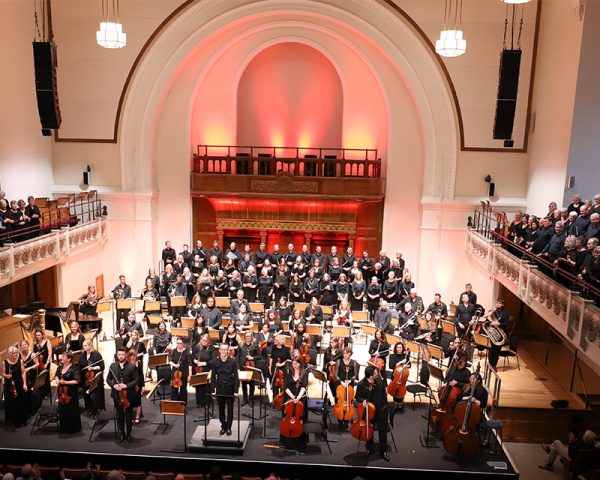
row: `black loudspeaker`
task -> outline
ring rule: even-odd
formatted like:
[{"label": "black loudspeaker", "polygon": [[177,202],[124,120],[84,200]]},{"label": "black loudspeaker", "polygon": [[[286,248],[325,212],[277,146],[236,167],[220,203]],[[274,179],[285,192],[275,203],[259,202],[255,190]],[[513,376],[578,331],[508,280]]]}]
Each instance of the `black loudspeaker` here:
[{"label": "black loudspeaker", "polygon": [[496,110],[493,133],[493,138],[496,139],[508,140],[512,138],[518,88],[521,57],[521,50],[503,50],[501,56]]},{"label": "black loudspeaker", "polygon": [[33,42],[34,65],[35,71],[35,84],[39,115],[42,129],[59,129],[61,122],[61,116],[58,102],[57,81],[56,71],[57,61],[56,45],[49,42]]},{"label": "black loudspeaker", "polygon": [[90,182],[89,176],[90,176],[89,172],[85,171],[83,173],[83,177],[82,184],[86,186],[87,186],[91,183]]},{"label": "black loudspeaker", "polygon": [[494,182],[490,182],[489,185],[489,197],[493,197],[495,194],[495,184]]},{"label": "black loudspeaker", "polygon": [[551,401],[551,406],[556,409],[561,408],[568,408],[569,404],[569,401],[565,399],[558,399],[560,400],[555,400]]}]

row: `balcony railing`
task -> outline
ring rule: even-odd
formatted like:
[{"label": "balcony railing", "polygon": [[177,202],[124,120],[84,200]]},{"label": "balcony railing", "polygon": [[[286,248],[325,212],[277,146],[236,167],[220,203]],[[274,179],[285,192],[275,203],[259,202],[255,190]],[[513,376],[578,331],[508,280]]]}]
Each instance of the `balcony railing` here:
[{"label": "balcony railing", "polygon": [[197,151],[193,156],[192,172],[199,174],[221,174],[273,176],[284,171],[296,177],[369,178],[379,178],[381,174],[381,160],[376,149],[321,148],[241,146],[198,145]]}]

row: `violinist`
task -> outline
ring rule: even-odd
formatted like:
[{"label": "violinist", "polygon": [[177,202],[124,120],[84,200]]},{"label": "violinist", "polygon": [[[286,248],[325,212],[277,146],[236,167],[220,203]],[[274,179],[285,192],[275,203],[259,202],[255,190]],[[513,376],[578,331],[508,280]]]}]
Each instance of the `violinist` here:
[{"label": "violinist", "polygon": [[[409,363],[410,359],[410,351],[407,350],[403,342],[397,342],[393,348],[393,352],[390,356],[388,362],[390,373],[390,380],[393,382],[395,378],[396,372],[400,373],[403,367]],[[404,406],[404,395],[400,396],[395,395],[393,399],[396,409],[402,410]]]},{"label": "violinist", "polygon": [[277,311],[280,321],[289,321],[291,317],[293,311],[292,307],[288,302],[287,298],[285,295],[283,296],[278,299]]},{"label": "violinist", "polygon": [[385,382],[385,368],[386,360],[389,355],[390,347],[389,343],[386,341],[385,332],[381,330],[377,330],[375,333],[374,338],[370,343],[368,352],[371,356],[370,362],[374,364],[379,368],[383,381]]},{"label": "violinist", "polygon": [[229,352],[233,359],[237,356],[237,351],[239,344],[238,333],[236,325],[233,321],[227,326],[221,337],[221,343],[226,343],[229,347]]},{"label": "violinist", "polygon": [[[305,369],[300,356],[296,353],[291,360],[291,365],[284,379],[284,404],[287,402],[297,403],[302,403],[303,407],[302,420],[305,423],[308,417],[307,399],[308,385],[308,377],[309,369]],[[303,432],[300,436],[296,438],[280,436],[280,440],[283,447],[292,450],[296,450],[302,453],[306,453],[307,439],[307,435]],[[283,413],[285,417],[285,407]]]},{"label": "violinist", "polygon": [[301,354],[301,358],[304,364],[314,364],[314,360],[316,357],[316,352],[311,348],[312,342],[311,338],[306,331],[306,323],[300,323],[297,327],[296,331],[292,335],[292,350],[298,350]]},{"label": "violinist", "polygon": [[140,356],[137,349],[132,348],[128,350],[126,355],[128,362],[136,368],[138,373],[138,381],[133,390],[133,394],[129,399],[131,408],[133,409],[133,424],[139,424],[142,411],[142,396],[145,391],[145,384],[143,370],[143,360]]},{"label": "violinist", "polygon": [[29,342],[25,339],[20,342],[20,355],[26,375],[27,392],[24,392],[25,402],[27,406],[29,415],[34,415],[41,404],[41,399],[35,395],[32,389],[34,385],[38,370],[38,362],[36,356],[31,351]]},{"label": "violinist", "polygon": [[94,350],[92,340],[85,340],[83,344],[83,350],[79,360],[79,368],[81,376],[81,384],[84,394],[84,404],[89,416],[95,416],[99,410],[105,410],[104,385],[103,377],[100,379],[97,387],[90,392],[88,391],[90,386],[91,380],[98,374],[102,377],[105,366],[103,359],[100,353]]},{"label": "violinist", "polygon": [[[379,439],[379,454],[386,462],[390,461],[387,451],[388,409],[386,387],[385,383],[377,368],[369,366],[365,369],[365,377],[357,384],[355,399],[356,405],[362,404],[366,407],[369,402],[375,406],[375,416],[373,420],[375,426],[378,431]],[[373,437],[366,442],[367,454],[370,455],[374,453],[374,446]]]},{"label": "violinist", "polygon": [[166,322],[163,320],[161,320],[158,325],[153,337],[153,345],[155,353],[156,354],[164,353],[170,344],[172,339],[172,335],[167,329]]},{"label": "violinist", "polygon": [[178,337],[176,343],[176,348],[169,354],[169,364],[171,368],[172,385],[171,400],[187,402],[187,386],[192,373],[192,364],[190,352],[186,347],[182,338]]},{"label": "violinist", "polygon": [[[257,362],[261,359],[261,354],[258,345],[254,340],[254,336],[251,331],[247,331],[243,334],[244,342],[239,346],[238,359],[239,367],[241,368],[250,367],[257,368]],[[254,401],[255,381],[251,381],[249,382],[242,382],[242,389],[243,397],[242,406]]]},{"label": "violinist", "polygon": [[135,386],[139,384],[138,370],[135,366],[128,362],[126,357],[127,351],[125,347],[118,347],[116,354],[117,360],[110,366],[107,378],[107,382],[111,389],[111,395],[113,399],[117,417],[117,423],[120,435],[118,440],[119,444],[126,440],[129,442],[133,441],[131,434],[133,419],[133,410],[129,399],[133,398]]},{"label": "violinist", "polygon": [[333,336],[330,339],[329,345],[326,349],[323,356],[323,370],[328,373],[329,386],[332,393],[335,395],[337,384],[336,363],[341,357],[343,352],[340,347],[340,338]]},{"label": "violinist", "polygon": [[93,285],[88,285],[87,293],[80,297],[79,301],[79,317],[82,318],[85,316],[97,317],[97,306],[99,298],[96,292],[96,287]]},{"label": "violinist", "polygon": [[290,352],[289,348],[285,347],[285,335],[277,335],[274,340],[274,344],[269,357],[269,371],[272,378],[273,391],[274,397],[279,393],[279,388],[276,384],[276,375],[279,371],[283,372],[286,364],[286,361],[290,359]]},{"label": "violinist", "polygon": [[125,346],[130,341],[131,335],[133,331],[137,331],[140,337],[144,335],[143,329],[141,323],[136,320],[136,315],[134,311],[130,310],[127,315],[127,321],[123,323],[119,330],[119,333],[123,343]]},{"label": "violinist", "polygon": [[[203,334],[195,345],[192,350],[193,372],[195,374],[207,372],[210,370],[210,366],[215,357],[215,350],[210,341],[210,338],[208,334]],[[196,403],[199,408],[204,408],[208,403],[207,393],[209,394],[208,384],[199,384],[194,387],[196,392]]]},{"label": "violinist", "polygon": [[[350,386],[348,385],[355,386],[359,377],[359,371],[360,367],[357,361],[353,360],[352,357],[353,351],[351,347],[347,347],[343,349],[342,358],[337,360],[334,368],[336,380],[333,392],[336,392],[338,385]],[[348,429],[348,421],[343,420],[337,422],[340,424],[340,428],[344,429]]]},{"label": "violinist", "polygon": [[206,307],[202,310],[201,314],[205,321],[209,329],[217,329],[221,326],[222,320],[222,313],[220,309],[216,306],[216,302],[214,297],[208,297],[206,303]]},{"label": "violinist", "polygon": [[70,329],[70,333],[66,334],[65,341],[66,350],[71,352],[82,351],[83,346],[84,337],[80,330],[78,322],[72,321],[69,325]]},{"label": "violinist", "polygon": [[352,314],[349,303],[346,301],[342,301],[339,307],[333,317],[333,324],[337,326],[352,326]]},{"label": "violinist", "polygon": [[[40,329],[36,329],[34,335],[34,340],[33,351],[38,361],[38,374],[42,372],[43,370],[48,369],[51,363],[52,355],[52,347],[51,342],[47,339],[44,331]],[[50,394],[50,375],[47,374],[45,386],[40,389],[39,393],[42,399],[43,398]]]},{"label": "violinist", "polygon": [[400,314],[399,321],[399,332],[401,337],[407,340],[413,340],[417,332],[419,327],[417,317],[417,313],[413,311],[411,302],[404,303],[404,311]]},{"label": "violinist", "polygon": [[4,389],[4,396],[5,424],[12,430],[25,425],[28,417],[27,406],[24,400],[24,394],[28,391],[25,368],[17,347],[15,345],[8,347],[8,358],[2,362],[2,374]]},{"label": "violinist", "polygon": [[69,351],[62,353],[59,357],[59,366],[55,374],[56,384],[58,388],[58,401],[59,433],[64,434],[75,433],[81,431],[81,423],[78,399],[78,387],[80,383],[80,373],[78,367],[72,364],[73,353]]},{"label": "violinist", "polygon": [[208,334],[208,328],[205,323],[204,319],[202,315],[198,315],[195,319],[193,328],[189,337],[190,339],[190,348],[193,349],[197,345],[198,345],[201,339],[204,335]]},{"label": "violinist", "polygon": [[231,428],[233,420],[233,410],[234,398],[237,394],[239,387],[238,364],[229,354],[229,346],[223,343],[219,345],[219,355],[213,362],[211,368],[211,389],[213,393],[213,398],[216,398],[219,410],[219,420],[221,425],[221,429],[219,435],[225,435],[230,436],[232,433]]}]

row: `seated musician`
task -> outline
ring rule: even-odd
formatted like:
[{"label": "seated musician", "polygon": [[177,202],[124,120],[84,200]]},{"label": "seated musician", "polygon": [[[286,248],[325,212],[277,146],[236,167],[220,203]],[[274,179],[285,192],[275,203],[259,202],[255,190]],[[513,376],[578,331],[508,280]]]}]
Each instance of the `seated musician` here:
[{"label": "seated musician", "polygon": [[[393,352],[389,357],[388,363],[389,367],[389,378],[393,381],[396,370],[401,371],[403,367],[410,362],[410,351],[407,350],[403,342],[397,342],[393,348]],[[394,396],[393,401],[396,409],[401,411],[404,407],[404,396]]]},{"label": "seated musician", "polygon": [[127,344],[130,338],[133,331],[137,331],[141,338],[144,334],[142,326],[140,322],[136,321],[136,315],[133,310],[129,310],[126,322],[121,326],[119,330],[119,334],[123,344]]},{"label": "seated musician", "polygon": [[441,294],[437,293],[434,296],[434,302],[429,305],[426,312],[430,312],[436,317],[444,319],[447,317],[448,313],[447,307],[445,303],[441,301]]},{"label": "seated musician", "polygon": [[187,311],[187,316],[191,318],[196,318],[200,315],[202,310],[204,306],[201,301],[200,295],[197,292],[192,298],[191,302],[188,306]]},{"label": "seated musician", "polygon": [[389,355],[390,351],[390,346],[386,339],[385,332],[382,330],[378,330],[375,332],[374,339],[370,343],[368,352],[371,356],[370,363],[376,364],[377,362],[382,364],[380,369],[382,378],[385,382],[385,368],[386,360]]},{"label": "seated musician", "polygon": [[141,295],[142,300],[147,301],[155,301],[159,299],[159,293],[154,284],[152,278],[146,278],[146,286]]},{"label": "seated musician", "polygon": [[[126,299],[132,297],[132,293],[131,286],[126,283],[126,277],[122,273],[119,277],[119,283],[115,286],[111,292],[112,297],[118,302],[118,300]],[[129,309],[121,309],[117,308],[117,328],[125,318],[126,319]]]},{"label": "seated musician", "polygon": [[236,293],[236,298],[231,300],[231,315],[234,316],[238,314],[240,310],[240,305],[244,304],[246,308],[246,312],[250,310],[249,302],[244,296],[244,290],[240,289]]},{"label": "seated musician", "polygon": [[235,323],[236,329],[237,327],[238,332],[243,332],[248,331],[252,329],[253,322],[250,314],[247,310],[246,305],[242,303],[239,307],[239,310],[237,314],[231,317],[231,322]]},{"label": "seated musician", "polygon": [[[258,363],[261,358],[260,350],[258,345],[254,340],[254,336],[251,331],[247,331],[243,334],[244,342],[239,346],[238,359],[239,367],[242,369],[246,367],[250,367],[259,368]],[[248,382],[242,382],[242,389],[243,397],[242,406],[254,401],[255,381],[250,381]]]},{"label": "seated musician", "polygon": [[97,317],[97,305],[100,298],[99,297],[96,292],[96,287],[93,285],[88,285],[87,293],[80,297],[79,302],[79,318],[81,319],[85,316]]},{"label": "seated musician", "polygon": [[269,358],[269,373],[272,378],[273,392],[274,398],[280,391],[275,381],[276,371],[279,370],[284,371],[287,361],[291,358],[289,349],[285,345],[285,335],[277,335],[274,340],[273,348],[271,350]]},{"label": "seated musician", "polygon": [[[474,392],[473,399],[474,403],[484,409],[488,406],[488,393],[486,388],[484,387],[481,375],[477,374],[477,385]],[[459,397],[460,400],[467,400],[470,398],[472,387],[476,377],[475,373],[472,373],[469,378],[469,382],[462,387],[462,391]]]},{"label": "seated musician", "polygon": [[278,301],[277,310],[278,316],[281,321],[290,321],[293,309],[291,305],[289,305],[286,295],[280,297]]},{"label": "seated musician", "polygon": [[154,353],[157,354],[164,353],[167,349],[170,344],[172,339],[172,335],[167,329],[166,322],[163,320],[161,320],[157,327],[156,331],[153,337],[153,343]]},{"label": "seated musician", "polygon": [[[182,297],[185,299],[187,296],[187,285],[183,281],[183,274],[177,274],[175,283],[171,284],[169,288],[168,295],[172,302],[173,297]],[[170,313],[175,324],[180,325],[181,317],[185,315],[186,307],[184,306],[174,306],[170,305]]]},{"label": "seated musician", "polygon": [[[334,365],[333,370],[335,374],[335,384],[331,387],[337,402],[337,387],[340,385],[349,386],[347,385],[355,386],[359,377],[359,371],[360,367],[357,361],[352,359],[353,349],[350,347],[343,348],[342,357],[337,360]],[[338,420],[339,428],[346,430],[348,427],[349,422],[344,420]]]},{"label": "seated musician", "polygon": [[229,352],[232,358],[236,358],[237,354],[237,350],[239,343],[238,332],[236,324],[233,319],[221,336],[221,344],[227,344],[229,347]]},{"label": "seated musician", "polygon": [[382,299],[379,309],[375,314],[374,321],[375,327],[380,330],[386,333],[393,333],[394,329],[393,325],[391,324],[392,318],[392,313],[388,309],[388,302]]},{"label": "seated musician", "polygon": [[[356,405],[363,404],[366,408],[369,402],[375,406],[375,416],[374,420],[379,438],[379,455],[386,461],[390,461],[387,451],[388,408],[386,388],[385,382],[382,378],[377,368],[369,366],[365,369],[365,376],[358,384],[356,390],[355,401]],[[366,442],[367,454],[370,455],[374,453],[374,446],[373,437]]]},{"label": "seated musician", "polygon": [[476,311],[476,305],[469,302],[469,294],[465,292],[461,296],[461,303],[457,306],[455,314],[454,323],[456,327],[457,331],[457,336],[462,337],[465,333]]},{"label": "seated musician", "polygon": [[222,321],[222,314],[220,309],[216,306],[215,297],[208,297],[206,303],[206,307],[202,309],[201,314],[205,321],[209,329],[219,329],[221,325]]},{"label": "seated musician", "polygon": [[456,386],[461,389],[470,383],[471,373],[467,367],[467,360],[464,355],[460,355],[457,361],[457,364],[455,369],[450,368],[446,377],[445,380],[450,386]]},{"label": "seated musician", "polygon": [[[209,371],[210,369],[211,362],[215,359],[216,353],[215,349],[211,343],[210,338],[208,334],[203,334],[198,341],[193,344],[192,351],[192,373],[196,374]],[[209,391],[208,384],[200,384],[195,386],[196,395],[196,405],[203,408],[210,402],[206,395],[210,393]]]},{"label": "seated musician", "polygon": [[309,305],[305,309],[303,316],[305,322],[315,324],[322,324],[323,320],[323,313],[322,308],[318,305],[318,301],[316,297],[312,297]]},{"label": "seated musician", "polygon": [[305,364],[311,363],[313,366],[316,362],[316,350],[311,346],[315,345],[310,335],[306,331],[306,323],[300,323],[297,328],[292,335],[292,350],[297,350],[302,353],[303,349],[308,350],[304,353],[308,356],[302,358]]},{"label": "seated musician", "polygon": [[402,338],[412,341],[416,335],[419,325],[418,326],[417,313],[412,309],[412,305],[409,301],[404,304],[404,311],[400,314],[399,321],[399,333]]},{"label": "seated musician", "polygon": [[339,307],[333,317],[333,324],[337,326],[352,326],[352,313],[350,310],[350,306],[348,301],[342,301]]},{"label": "seated musician", "polygon": [[[272,310],[268,310],[266,316],[265,322],[264,323],[268,325],[270,332],[275,336],[281,333],[283,333],[283,329],[282,324],[277,311]],[[290,328],[291,331],[291,325]]]}]

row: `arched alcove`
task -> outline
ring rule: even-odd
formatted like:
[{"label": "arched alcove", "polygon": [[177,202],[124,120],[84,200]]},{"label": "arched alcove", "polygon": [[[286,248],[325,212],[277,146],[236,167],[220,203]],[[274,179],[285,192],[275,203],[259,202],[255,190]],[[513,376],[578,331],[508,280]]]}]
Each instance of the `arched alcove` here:
[{"label": "arched alcove", "polygon": [[237,128],[236,137],[238,145],[261,145],[315,147],[338,147],[342,146],[343,93],[340,79],[334,67],[328,59],[316,49],[300,43],[284,42],[268,47],[256,55],[246,67],[239,81],[237,93]]}]

